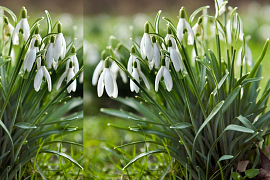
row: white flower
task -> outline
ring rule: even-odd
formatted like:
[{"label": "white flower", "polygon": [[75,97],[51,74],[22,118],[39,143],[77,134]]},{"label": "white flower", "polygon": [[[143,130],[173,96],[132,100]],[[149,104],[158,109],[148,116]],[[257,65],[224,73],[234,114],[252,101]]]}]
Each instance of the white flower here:
[{"label": "white flower", "polygon": [[109,61],[107,60],[106,59],[104,63],[104,67],[103,71],[100,76],[98,82],[97,88],[98,96],[101,97],[103,93],[105,86],[105,89],[109,97],[114,97],[115,99],[118,95],[118,89],[116,81],[113,76],[110,70],[109,65]]},{"label": "white flower", "polygon": [[145,31],[142,38],[140,46],[141,54],[141,55],[144,60],[147,56],[148,60],[152,60],[153,56],[153,46],[150,38],[150,34],[148,34],[149,32],[149,25],[147,22],[145,25]]},{"label": "white flower", "polygon": [[[141,77],[145,84],[148,90],[150,90],[150,86],[148,81],[144,74],[137,68],[137,63],[135,60],[132,73],[133,78],[139,83],[140,83],[140,77]],[[134,90],[137,94],[139,92],[139,88],[131,79],[130,81],[130,89],[132,93]]]},{"label": "white flower", "polygon": [[[230,19],[228,19],[226,27],[226,32],[228,43],[229,44],[231,44],[232,40],[231,35],[232,30],[235,34],[236,32],[240,33],[238,35],[239,40],[243,41],[243,35],[244,37],[243,28],[243,24],[241,20],[241,18],[238,23],[237,16],[235,15],[233,19],[233,20],[232,24]],[[239,26],[238,25],[239,22]]]},{"label": "white flower", "polygon": [[[169,26],[167,26],[167,35],[165,37],[165,41],[168,45],[168,40],[170,39],[172,43],[172,47],[176,49],[178,49],[177,46],[176,42],[171,32],[171,30]],[[164,48],[165,50],[165,45]]]},{"label": "white flower", "polygon": [[74,63],[74,69],[75,75],[79,70],[79,64],[76,54],[75,46],[74,45],[70,48],[72,48],[71,51],[72,54],[75,54],[71,56],[67,61],[66,66],[66,71],[69,67],[69,63],[72,62]]},{"label": "white flower", "polygon": [[[57,88],[57,91],[60,87],[64,79],[67,77],[67,83],[72,80],[73,77],[75,76],[73,64],[71,61],[68,65],[69,65],[69,68],[65,70],[65,71],[60,78],[57,84],[56,90]],[[67,92],[70,93],[71,91],[75,92],[76,90],[77,85],[76,78],[67,88]]]},{"label": "white flower", "polygon": [[[155,67],[158,68],[159,68],[160,64],[160,48],[157,42],[156,41],[155,37],[153,35],[152,41],[153,39],[153,62],[155,63]],[[149,69],[152,70],[153,66],[152,68]]]},{"label": "white flower", "polygon": [[162,65],[160,69],[157,74],[155,81],[155,90],[157,93],[159,85],[159,84],[161,77],[164,77],[164,82],[166,87],[168,91],[171,91],[173,86],[173,83],[172,78],[170,74],[169,70],[165,65],[165,59],[162,59]]},{"label": "white flower", "polygon": [[4,18],[5,23],[4,30],[4,40],[6,41],[8,37],[11,37],[13,33],[14,29],[14,28],[9,22],[7,17],[5,15]]},{"label": "white flower", "polygon": [[116,63],[114,60],[111,65],[110,70],[115,80],[117,79],[118,72],[119,72],[123,82],[126,83],[127,83],[127,77],[124,71],[121,69],[120,68]]},{"label": "white flower", "polygon": [[[248,45],[247,44],[246,42],[245,49],[245,55],[243,59],[243,64],[247,63],[249,66],[252,66],[253,64],[252,52]],[[241,64],[241,58],[242,48],[241,46],[238,52],[236,63],[239,67]]]},{"label": "white flower", "polygon": [[54,60],[53,51],[53,45],[55,40],[54,36],[51,36],[51,40],[46,48],[46,58],[47,68],[51,68],[52,64]]},{"label": "white flower", "polygon": [[203,29],[201,25],[202,21],[202,20],[201,16],[198,20],[198,22],[194,25],[192,29],[194,33],[195,36],[199,38],[200,41],[202,41],[202,37]]},{"label": "white flower", "polygon": [[177,27],[177,37],[178,37],[180,41],[182,41],[184,33],[187,32],[188,34],[188,45],[193,45],[194,41],[194,36],[193,31],[190,25],[186,20],[185,17],[185,13],[183,9],[181,8],[180,12],[180,16],[179,21]]},{"label": "white flower", "polygon": [[96,67],[93,74],[92,81],[92,85],[94,85],[94,86],[98,83],[98,79],[99,75],[102,71],[104,67],[104,60],[100,60],[100,61]]},{"label": "white flower", "polygon": [[58,60],[60,56],[62,60],[63,59],[64,59],[66,51],[66,42],[64,37],[62,33],[62,26],[60,22],[58,24],[58,33],[59,33],[56,38],[54,46],[54,59],[53,66],[55,70],[57,69],[58,65]]},{"label": "white flower", "polygon": [[34,80],[34,85],[35,91],[37,91],[38,92],[42,83],[42,80],[44,76],[46,80],[48,85],[48,90],[50,93],[51,89],[51,78],[48,71],[44,65],[44,59],[42,59],[41,65],[38,69]]},{"label": "white flower", "polygon": [[141,70],[140,63],[140,62],[136,57],[136,56],[132,54],[135,54],[135,49],[134,45],[132,45],[131,50],[130,56],[128,62],[127,69],[130,74],[132,73],[132,67],[134,62],[136,61],[137,63],[137,67],[140,71]]},{"label": "white flower", "polygon": [[30,30],[29,25],[27,19],[27,13],[25,8],[23,6],[22,13],[22,17],[18,24],[16,26],[13,32],[12,41],[14,45],[19,45],[19,33],[21,32],[25,41],[27,41],[28,38],[30,34]]},{"label": "white flower", "polygon": [[[217,0],[217,3],[218,3],[218,8],[219,8],[219,16],[222,15],[227,10],[225,9],[225,5],[222,6],[223,3],[224,3],[224,0]],[[222,7],[221,6],[222,6]]]},{"label": "white flower", "polygon": [[170,58],[173,64],[175,69],[177,72],[181,70],[181,71],[183,70],[183,66],[181,57],[180,55],[172,46],[171,40],[169,40],[168,43],[168,50],[170,54]]},{"label": "white flower", "polygon": [[36,54],[39,50],[38,45],[39,47],[39,43],[37,39],[35,42],[35,43],[34,47],[29,51],[27,52],[26,57],[24,63],[24,68],[23,66],[24,72],[26,69],[29,73],[31,70],[33,65],[36,58]]}]

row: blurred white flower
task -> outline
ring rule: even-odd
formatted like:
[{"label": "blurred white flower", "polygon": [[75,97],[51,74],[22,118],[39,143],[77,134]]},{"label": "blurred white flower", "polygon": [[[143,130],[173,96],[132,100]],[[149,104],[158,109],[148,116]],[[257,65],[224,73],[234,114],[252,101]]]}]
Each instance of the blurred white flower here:
[{"label": "blurred white flower", "polygon": [[12,41],[14,45],[19,45],[19,33],[22,33],[24,39],[26,42],[30,34],[30,30],[27,18],[27,12],[25,8],[23,6],[22,13],[22,17],[21,19],[16,26],[13,32]]},{"label": "blurred white flower", "polygon": [[[153,35],[152,39],[153,43],[153,61],[155,65],[156,68],[159,68],[160,66],[160,47],[156,41],[156,39]],[[149,69],[152,70],[153,66]]]},{"label": "blurred white flower", "polygon": [[47,68],[51,68],[54,58],[53,53],[53,45],[55,41],[55,37],[53,36],[51,36],[51,39],[47,47],[46,48],[47,52],[46,50],[46,58]]},{"label": "blurred white flower", "polygon": [[[65,70],[65,71],[60,78],[57,84],[56,90],[57,88],[57,91],[60,87],[65,77],[66,78],[67,76],[67,83],[72,80],[73,77],[75,76],[73,64],[72,62],[68,62],[70,63],[67,65],[69,65],[68,69]],[[67,88],[67,92],[70,93],[71,91],[75,92],[76,90],[77,85],[76,78]]]},{"label": "blurred white flower", "polygon": [[118,89],[116,81],[113,76],[110,70],[109,65],[109,61],[107,60],[106,59],[104,63],[104,67],[103,71],[100,76],[98,81],[97,88],[97,92],[99,97],[101,97],[103,93],[105,86],[105,89],[109,97],[114,97],[115,99],[118,95]]},{"label": "blurred white flower", "polygon": [[39,43],[38,40],[36,40],[34,46],[31,50],[27,52],[26,57],[24,63],[24,68],[23,66],[24,71],[26,71],[30,72],[34,63],[34,62],[36,58],[36,54],[39,50],[38,45],[39,47]]},{"label": "blurred white flower", "polygon": [[134,62],[136,61],[137,63],[137,67],[140,71],[141,70],[140,63],[140,62],[136,57],[136,56],[132,54],[135,54],[135,49],[134,45],[132,45],[131,50],[130,56],[128,62],[127,69],[130,74],[132,73],[132,67]]},{"label": "blurred white flower", "polygon": [[149,32],[149,25],[147,22],[145,25],[145,28],[143,36],[141,40],[140,48],[141,50],[141,55],[144,60],[146,57],[151,61],[153,57],[153,46],[150,38],[150,34],[148,34]]},{"label": "blurred white flower", "polygon": [[37,91],[38,92],[41,86],[43,77],[45,77],[46,80],[48,85],[48,90],[50,93],[51,89],[51,78],[48,71],[44,65],[45,63],[43,58],[41,61],[41,65],[38,69],[34,80],[34,85],[35,91]]},{"label": "blurred white flower", "polygon": [[181,8],[180,11],[180,16],[179,21],[177,27],[177,37],[178,37],[180,41],[182,41],[184,33],[187,32],[188,34],[188,45],[193,45],[194,41],[194,36],[193,31],[190,25],[186,20],[185,17],[185,13],[183,8]]},{"label": "blurred white flower", "polygon": [[12,36],[14,29],[14,28],[9,22],[8,18],[5,16],[4,17],[4,21],[5,23],[4,28],[3,32],[4,30],[4,39],[6,42],[7,38],[8,38]]},{"label": "blurred white flower", "polygon": [[165,65],[165,59],[163,58],[161,62],[161,67],[156,76],[155,83],[155,89],[156,93],[158,91],[159,83],[162,77],[164,78],[164,82],[167,90],[170,91],[172,90],[173,84],[172,78],[170,74],[169,70]]},{"label": "blurred white flower", "polygon": [[[132,75],[135,80],[139,83],[140,83],[140,77],[141,77],[145,84],[148,90],[150,90],[150,86],[148,81],[144,74],[137,68],[137,62],[135,61],[133,66]],[[137,93],[139,92],[139,88],[131,79],[130,81],[130,88],[131,92],[135,91]]]},{"label": "blurred white flower", "polygon": [[168,50],[170,54],[170,58],[173,64],[175,69],[177,72],[181,70],[181,71],[183,70],[183,66],[181,57],[179,53],[172,47],[172,43],[170,39],[168,42]]},{"label": "blurred white flower", "polygon": [[[223,14],[226,10],[226,6],[222,4],[224,3],[224,0],[217,0],[219,11],[219,16]],[[222,5],[223,5],[224,6],[222,6]]]},{"label": "blurred white flower", "polygon": [[[253,64],[252,52],[248,45],[247,44],[246,42],[245,47],[245,54],[243,60],[243,65],[245,65],[247,63],[248,66],[252,66]],[[241,46],[238,52],[236,63],[236,65],[240,66],[241,64],[241,54],[243,50]]]},{"label": "blurred white flower", "polygon": [[202,23],[202,18],[201,16],[198,20],[198,22],[194,25],[192,29],[193,31],[195,36],[198,37],[199,40],[202,41],[203,31],[203,29],[201,25]]}]

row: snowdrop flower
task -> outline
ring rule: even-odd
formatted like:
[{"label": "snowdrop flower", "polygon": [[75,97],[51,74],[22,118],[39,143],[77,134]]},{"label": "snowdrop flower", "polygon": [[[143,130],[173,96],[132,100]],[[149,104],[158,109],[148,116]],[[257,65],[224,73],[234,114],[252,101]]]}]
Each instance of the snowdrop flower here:
[{"label": "snowdrop flower", "polygon": [[42,57],[41,61],[41,65],[38,69],[36,75],[34,79],[34,85],[35,91],[37,91],[38,92],[42,83],[42,80],[44,76],[46,80],[48,85],[48,90],[50,93],[51,89],[51,78],[48,71],[45,66],[45,61],[43,57]]},{"label": "snowdrop flower", "polygon": [[93,73],[92,81],[92,85],[94,86],[97,85],[99,76],[103,70],[104,66],[104,64],[106,52],[104,49],[101,54],[101,59],[97,66],[96,67]]},{"label": "snowdrop flower", "polygon": [[[165,41],[168,45],[168,40],[170,39],[172,43],[172,47],[175,49],[178,49],[177,46],[176,42],[172,34],[171,29],[168,25],[167,27],[167,35],[165,37]],[[165,45],[164,48],[165,50]]]},{"label": "snowdrop flower", "polygon": [[[137,67],[137,63],[135,60],[132,73],[133,78],[139,83],[140,83],[140,77],[141,77],[145,84],[148,90],[150,90],[150,86],[148,81],[145,76]],[[131,92],[135,91],[137,93],[139,92],[139,88],[131,79],[130,81],[130,88]]]},{"label": "snowdrop flower", "polygon": [[183,70],[183,66],[181,57],[179,53],[172,47],[172,43],[170,39],[168,42],[168,50],[170,54],[170,58],[173,64],[175,69],[177,72],[181,70],[181,71]]},{"label": "snowdrop flower", "polygon": [[34,33],[33,37],[30,42],[29,49],[32,49],[34,47],[35,41],[37,38],[39,42],[39,44],[40,44],[42,40],[42,39],[39,33],[39,26],[38,26],[35,31],[35,35]]},{"label": "snowdrop flower", "polygon": [[126,83],[127,83],[128,80],[126,75],[124,71],[117,65],[115,61],[113,61],[111,65],[110,70],[115,80],[117,79],[118,72],[119,72],[123,82]]},{"label": "snowdrop flower", "polygon": [[[156,39],[153,35],[152,39],[153,43],[153,61],[155,65],[156,68],[159,68],[160,66],[160,48],[157,42],[156,43]],[[153,67],[152,65],[152,68],[150,68],[151,71]]]},{"label": "snowdrop flower", "polygon": [[194,35],[190,25],[186,20],[185,17],[185,13],[183,8],[181,8],[180,11],[180,15],[179,22],[177,26],[177,37],[178,37],[180,41],[182,41],[184,33],[187,32],[188,34],[188,45],[193,45],[194,41]]},{"label": "snowdrop flower", "polygon": [[[74,70],[73,63],[71,60],[68,65],[70,65],[67,67],[69,68],[65,70],[65,71],[60,78],[57,84],[56,90],[57,88],[57,91],[60,87],[64,79],[67,77],[67,83],[72,80],[72,79],[75,75]],[[76,90],[77,85],[76,78],[67,88],[67,92],[70,93],[71,91],[75,92]]]},{"label": "snowdrop flower", "polygon": [[[232,42],[231,31],[232,33],[232,31],[236,33],[238,31],[239,31],[238,34],[239,32],[238,36],[239,40],[243,41],[243,35],[244,37],[243,28],[243,24],[240,18],[238,23],[237,16],[236,14],[233,19],[233,21],[232,23],[230,19],[228,19],[226,27],[226,32],[228,43],[229,44],[233,43]],[[238,28],[238,24],[239,22],[239,26]],[[241,29],[238,29],[239,28]]]},{"label": "snowdrop flower", "polygon": [[[218,8],[219,8],[219,16],[221,16],[226,11],[225,5],[222,6],[223,3],[224,3],[224,0],[217,0],[217,3],[218,3]],[[221,6],[222,6],[222,7]]]},{"label": "snowdrop flower", "polygon": [[[251,66],[253,65],[253,61],[252,54],[251,50],[247,44],[246,42],[245,47],[245,54],[243,60],[243,64],[246,64],[247,62],[247,65]],[[236,63],[239,67],[241,64],[241,58],[242,48],[241,46],[238,52]]]},{"label": "snowdrop flower", "polygon": [[172,78],[170,74],[169,70],[165,65],[165,59],[164,57],[161,61],[161,67],[157,74],[155,81],[155,89],[156,93],[158,91],[159,83],[162,77],[164,78],[164,82],[166,87],[169,92],[172,90],[173,84]]},{"label": "snowdrop flower", "polygon": [[54,60],[53,51],[53,45],[55,41],[55,37],[53,36],[51,36],[51,39],[47,47],[46,48],[46,58],[47,68],[51,68],[52,64]]},{"label": "snowdrop flower", "polygon": [[72,62],[74,63],[74,69],[75,75],[79,70],[79,64],[76,54],[75,46],[73,44],[71,48],[71,53],[74,54],[70,57],[71,58],[67,60],[66,67],[66,71],[69,67],[69,63]]},{"label": "snowdrop flower", "polygon": [[109,61],[107,58],[104,63],[104,67],[103,71],[100,76],[98,82],[97,88],[98,96],[101,97],[103,93],[105,86],[105,89],[109,97],[114,97],[115,99],[118,95],[118,89],[117,84],[115,79],[114,79],[109,67]]},{"label": "snowdrop flower", "polygon": [[4,29],[4,40],[6,41],[8,37],[11,37],[13,33],[14,29],[14,28],[9,22],[8,18],[5,16],[4,15],[4,20],[5,24]]},{"label": "snowdrop flower", "polygon": [[199,38],[200,41],[202,41],[203,29],[201,25],[202,23],[202,18],[201,16],[198,20],[198,22],[194,25],[192,29],[194,33],[195,36]]},{"label": "snowdrop flower", "polygon": [[148,34],[149,32],[149,25],[147,22],[145,25],[144,34],[141,41],[140,47],[141,51],[141,55],[144,60],[146,57],[151,61],[153,57],[153,46],[150,38],[150,34]]},{"label": "snowdrop flower", "polygon": [[59,58],[64,59],[66,51],[66,42],[64,37],[62,33],[62,25],[59,21],[58,26],[58,33],[59,33],[56,38],[54,46],[54,53],[53,53],[54,55],[53,68],[56,70],[58,66],[58,60]]},{"label": "snowdrop flower", "polygon": [[34,46],[26,55],[26,57],[24,63],[24,68],[23,66],[24,71],[26,71],[30,72],[31,70],[33,65],[36,58],[36,54],[39,50],[39,42],[36,38]]},{"label": "snowdrop flower", "polygon": [[30,34],[30,30],[29,25],[27,19],[27,12],[24,6],[22,9],[22,17],[18,24],[16,26],[13,32],[12,41],[14,45],[19,45],[19,33],[22,33],[24,39],[26,42]]},{"label": "snowdrop flower", "polygon": [[141,70],[140,63],[140,61],[138,60],[134,54],[135,54],[135,46],[133,45],[132,44],[130,56],[128,62],[127,69],[130,74],[132,74],[132,67],[134,62],[136,61],[137,63],[137,67],[140,71]]}]

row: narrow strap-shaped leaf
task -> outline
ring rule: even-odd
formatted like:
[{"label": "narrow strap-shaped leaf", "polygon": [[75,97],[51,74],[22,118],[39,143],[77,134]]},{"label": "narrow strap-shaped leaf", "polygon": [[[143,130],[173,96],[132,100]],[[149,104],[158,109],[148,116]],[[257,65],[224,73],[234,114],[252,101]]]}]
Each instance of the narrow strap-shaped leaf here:
[{"label": "narrow strap-shaped leaf", "polygon": [[222,110],[224,113],[231,104],[239,93],[241,88],[241,86],[239,86],[233,90],[228,96],[225,100],[224,105],[222,108]]}]

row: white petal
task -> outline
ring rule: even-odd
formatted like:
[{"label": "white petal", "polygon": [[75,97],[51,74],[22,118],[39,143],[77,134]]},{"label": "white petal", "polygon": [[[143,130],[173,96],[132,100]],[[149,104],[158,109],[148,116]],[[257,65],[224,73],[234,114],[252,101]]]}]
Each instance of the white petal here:
[{"label": "white petal", "polygon": [[153,53],[153,58],[155,65],[156,68],[159,68],[160,64],[160,53],[157,43],[153,43],[155,44],[152,46],[154,46]]},{"label": "white petal", "polygon": [[76,55],[73,56],[74,70],[75,75],[79,70],[79,63]]},{"label": "white petal", "polygon": [[[73,71],[73,68],[69,68],[67,76],[67,83],[72,80],[72,79],[75,75]],[[75,82],[76,78],[68,87],[67,90],[69,94],[73,89],[74,93],[76,90],[76,80]]]},{"label": "white petal", "polygon": [[98,97],[101,97],[103,93],[105,84],[104,83],[104,71],[103,71],[100,76],[98,81],[97,88]]},{"label": "white petal", "polygon": [[37,68],[38,70],[41,66],[41,57],[39,56],[36,60],[37,64]]},{"label": "white petal", "polygon": [[145,47],[145,38],[147,35],[148,34],[144,33],[142,38],[141,41],[140,47],[141,53],[142,58],[145,59],[146,58]]},{"label": "white petal", "polygon": [[127,83],[128,80],[126,75],[124,71],[120,69],[119,68],[120,74],[120,75],[124,83]]},{"label": "white petal", "polygon": [[42,83],[43,73],[43,72],[42,68],[39,68],[36,74],[34,81],[34,85],[35,91],[37,91],[38,92]]},{"label": "white petal", "polygon": [[177,36],[180,42],[182,41],[183,37],[183,32],[185,28],[185,21],[187,21],[183,18],[179,18],[179,21],[177,27]]},{"label": "white petal", "polygon": [[97,66],[96,67],[93,74],[92,81],[92,85],[94,85],[94,87],[97,83],[99,74],[100,74],[103,69],[104,65],[104,60],[101,60]]},{"label": "white petal", "polygon": [[132,65],[135,59],[135,56],[134,55],[130,55],[128,62],[127,69],[130,74],[132,73]]},{"label": "white petal", "polygon": [[46,58],[47,68],[51,68],[53,60],[53,43],[49,43],[46,54]]},{"label": "white petal", "polygon": [[253,64],[252,52],[250,48],[248,48],[250,47],[246,45],[246,50],[245,50],[246,52],[247,64],[250,66],[254,65]]},{"label": "white petal", "polygon": [[114,87],[114,91],[112,96],[115,98],[117,98],[118,94],[118,88],[117,84],[115,80],[113,80]]},{"label": "white petal", "polygon": [[21,21],[21,27],[23,30],[23,36],[25,41],[27,41],[28,37],[29,39],[30,34],[30,30],[29,25],[27,19],[28,18],[22,18]]},{"label": "white petal", "polygon": [[56,90],[57,88],[57,91],[60,87],[65,77],[67,77],[67,71],[65,71],[61,76],[57,84]]},{"label": "white petal", "polygon": [[168,91],[171,91],[173,86],[172,78],[169,71],[166,67],[164,67],[164,71],[163,74],[165,85]]},{"label": "white petal", "polygon": [[180,60],[181,62],[179,54],[176,52],[176,50],[171,47],[169,47],[170,57],[173,63],[174,67],[177,72],[181,69]]},{"label": "white petal", "polygon": [[58,61],[59,58],[61,54],[62,48],[62,44],[60,35],[61,34],[57,35],[56,40],[54,46],[53,53],[54,51],[54,60],[57,61]]},{"label": "white petal", "polygon": [[188,45],[193,45],[194,41],[194,34],[192,29],[190,25],[187,21],[185,21],[186,25],[185,25],[188,32]]},{"label": "white petal", "polygon": [[109,68],[104,68],[104,77],[105,85],[105,89],[109,97],[113,97],[112,96],[114,92],[114,85],[113,83],[114,79],[111,73]]},{"label": "white petal", "polygon": [[29,72],[31,71],[33,64],[36,58],[36,52],[37,48],[36,47],[31,50],[29,52],[26,56],[24,64],[24,70],[27,70]]},{"label": "white petal", "polygon": [[43,72],[43,74],[47,82],[48,86],[48,91],[51,92],[51,87],[52,87],[50,74],[49,73],[45,66],[40,67],[42,68]]},{"label": "white petal", "polygon": [[61,53],[61,59],[64,59],[66,51],[66,42],[64,37],[62,33],[58,34],[60,35],[62,44]]},{"label": "white petal", "polygon": [[165,65],[169,70],[170,64],[170,60],[166,55],[165,60]]},{"label": "white petal", "polygon": [[164,65],[163,67],[162,65],[158,72],[155,79],[155,90],[157,93],[158,90],[159,82],[163,74],[164,69]]},{"label": "white petal", "polygon": [[230,19],[229,19],[226,26],[226,30],[227,40],[228,44],[231,44],[231,26]]},{"label": "white petal", "polygon": [[151,70],[152,70],[154,66],[154,64],[155,64],[153,60],[152,61],[148,61],[150,71]]},{"label": "white petal", "polygon": [[148,34],[146,34],[145,39],[145,52],[148,59],[149,60],[151,61],[153,57],[153,48],[152,43],[150,37],[150,35]]},{"label": "white petal", "polygon": [[[137,82],[140,83],[139,78],[138,69],[137,68],[133,68],[133,72],[132,75]],[[138,93],[139,91],[139,87],[133,82],[135,84],[133,84],[135,92]]]},{"label": "white petal", "polygon": [[52,63],[54,70],[57,70],[58,66],[58,61],[59,60],[55,61],[55,58]]},{"label": "white petal", "polygon": [[[239,66],[241,65],[241,58],[242,48],[241,46],[238,52],[236,61],[236,65]],[[244,61],[243,60],[243,62],[244,62]]]},{"label": "white petal", "polygon": [[21,28],[21,19],[14,29],[12,37],[12,41],[14,45],[19,45],[19,31]]},{"label": "white petal", "polygon": [[144,82],[148,90],[150,90],[150,86],[148,81],[144,74],[140,71],[139,70],[139,74]]}]

